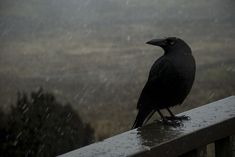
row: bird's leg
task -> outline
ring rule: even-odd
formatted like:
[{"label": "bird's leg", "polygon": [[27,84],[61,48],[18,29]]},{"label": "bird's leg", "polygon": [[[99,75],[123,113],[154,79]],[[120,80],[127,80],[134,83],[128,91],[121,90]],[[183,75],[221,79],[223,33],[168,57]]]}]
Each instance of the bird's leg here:
[{"label": "bird's leg", "polygon": [[160,111],[161,110],[156,110],[160,116],[161,118],[163,123],[169,125],[176,126],[180,126],[181,124],[175,121],[170,121],[172,120],[168,119],[165,117],[163,115]]},{"label": "bird's leg", "polygon": [[158,113],[163,121],[166,120],[162,113],[161,114],[160,110],[157,110]]},{"label": "bird's leg", "polygon": [[146,120],[145,119],[144,124],[146,124],[150,119],[156,111],[157,110],[153,110]]},{"label": "bird's leg", "polygon": [[170,117],[165,117],[166,119],[171,120],[180,120],[178,121],[186,120],[190,120],[190,117],[184,115],[180,116],[175,116],[171,111],[169,108],[166,108],[170,115]]}]

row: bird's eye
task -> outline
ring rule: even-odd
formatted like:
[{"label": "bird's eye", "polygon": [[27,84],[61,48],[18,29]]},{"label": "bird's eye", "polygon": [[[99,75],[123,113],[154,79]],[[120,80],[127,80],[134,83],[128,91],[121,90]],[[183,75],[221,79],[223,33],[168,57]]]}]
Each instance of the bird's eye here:
[{"label": "bird's eye", "polygon": [[174,45],[175,43],[175,41],[173,40],[168,39],[167,42],[169,45]]}]

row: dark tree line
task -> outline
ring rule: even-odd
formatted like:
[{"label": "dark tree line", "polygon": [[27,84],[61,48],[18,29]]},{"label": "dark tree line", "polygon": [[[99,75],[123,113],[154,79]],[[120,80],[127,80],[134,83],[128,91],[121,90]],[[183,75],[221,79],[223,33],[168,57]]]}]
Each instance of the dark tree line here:
[{"label": "dark tree line", "polygon": [[39,91],[33,92],[28,96],[24,93],[19,93],[17,100],[16,105],[12,105],[11,111],[6,114],[2,111],[0,111],[0,151],[1,156],[6,157],[13,156],[22,157],[50,157],[61,154],[88,144],[92,142],[94,138],[94,132],[90,125],[82,122],[80,117],[73,109],[70,104],[63,105],[57,101],[53,95],[43,91],[41,88]]}]

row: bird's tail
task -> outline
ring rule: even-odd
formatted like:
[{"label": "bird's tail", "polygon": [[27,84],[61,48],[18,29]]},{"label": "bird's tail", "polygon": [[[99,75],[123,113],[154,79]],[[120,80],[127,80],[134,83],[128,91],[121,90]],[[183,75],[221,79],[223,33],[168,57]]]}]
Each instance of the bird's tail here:
[{"label": "bird's tail", "polygon": [[[152,114],[149,113],[153,112],[153,110],[147,109],[139,109],[139,111],[137,115],[134,123],[132,127],[132,129],[137,128],[142,126],[145,120],[149,115],[150,114],[150,116],[154,115]],[[150,118],[149,116],[148,121]]]}]

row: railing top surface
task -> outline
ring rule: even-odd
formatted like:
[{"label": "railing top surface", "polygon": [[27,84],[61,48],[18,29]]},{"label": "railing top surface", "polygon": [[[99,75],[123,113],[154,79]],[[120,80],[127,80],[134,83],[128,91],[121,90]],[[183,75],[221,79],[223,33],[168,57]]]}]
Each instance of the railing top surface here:
[{"label": "railing top surface", "polygon": [[176,127],[163,125],[163,124],[158,122],[147,125],[141,128],[136,129],[128,131],[118,135],[111,137],[103,141],[92,144],[87,146],[67,153],[59,156],[60,157],[107,157],[130,156],[156,156],[156,154],[159,156],[175,156],[180,155],[197,147],[201,145],[206,144],[213,141],[235,133],[235,96],[232,96],[197,108],[178,114],[181,115],[185,115],[191,118],[189,121],[184,121],[182,126]]}]

